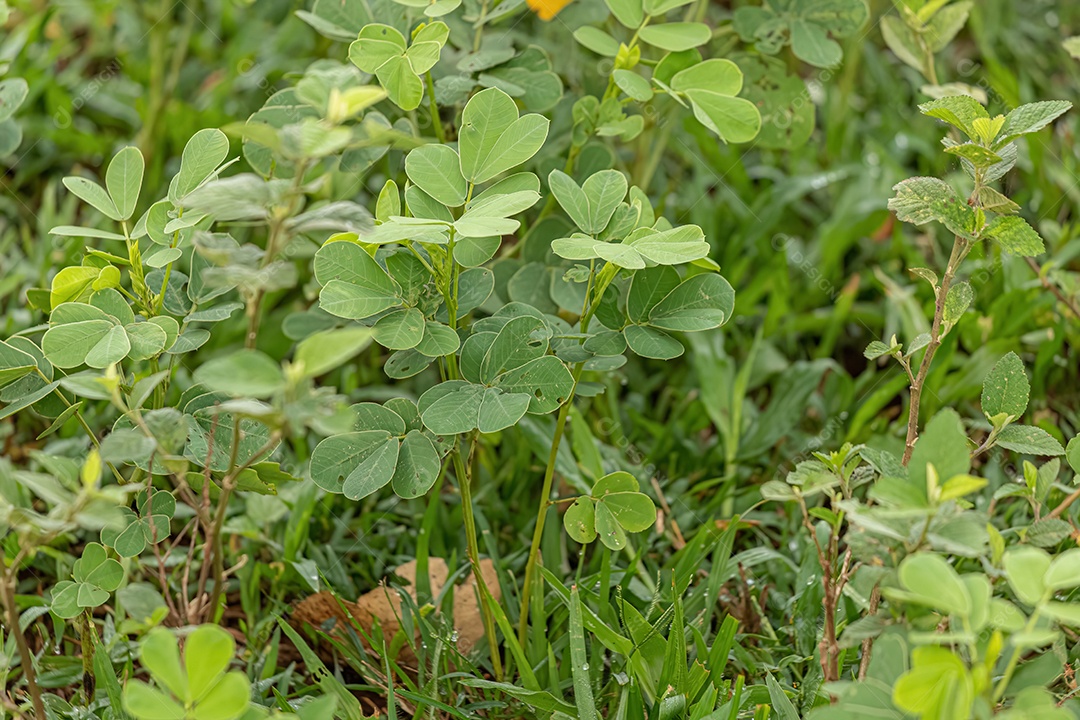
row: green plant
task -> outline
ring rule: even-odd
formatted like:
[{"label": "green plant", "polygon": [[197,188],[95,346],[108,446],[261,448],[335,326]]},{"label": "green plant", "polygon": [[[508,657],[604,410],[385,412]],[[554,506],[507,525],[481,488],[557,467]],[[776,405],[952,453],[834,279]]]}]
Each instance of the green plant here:
[{"label": "green plant", "polygon": [[790,44],[796,57],[814,66],[827,67],[838,65],[842,58],[842,51],[838,43],[828,35],[843,38],[857,31],[867,21],[867,7],[861,2],[832,2],[817,0],[769,0],[761,6],[745,6],[735,12],[735,28],[744,40],[755,42],[760,50],[767,54],[775,54],[785,45]]},{"label": "green plant", "polygon": [[882,35],[891,50],[905,63],[919,71],[934,89],[931,96],[939,92],[935,56],[951,42],[967,22],[973,4],[964,0],[953,2],[925,2],[916,0],[897,3],[899,15],[888,15],[882,18]]},{"label": "green plant", "polygon": [[[982,240],[995,241],[1007,253],[1028,257],[1041,253],[1045,247],[1039,235],[1025,220],[1014,214],[1020,207],[992,187],[1016,162],[1015,141],[1022,136],[1042,129],[1070,108],[1072,104],[1064,101],[1050,101],[1021,106],[1007,115],[991,118],[983,106],[968,96],[958,95],[935,100],[920,106],[922,112],[945,122],[966,135],[967,141],[945,140],[945,152],[960,158],[965,171],[973,181],[973,189],[965,203],[946,182],[932,178],[913,178],[896,185],[896,195],[888,204],[900,220],[920,225],[934,220],[945,226],[954,238],[948,262],[938,279],[936,272],[919,269],[912,271],[931,284],[937,299],[930,333],[914,338],[906,351],[895,343],[891,347],[879,342],[867,349],[867,358],[872,359],[888,354],[897,359],[909,377],[910,389],[907,435],[903,461],[906,465],[911,458],[917,437],[921,396],[933,359],[944,337],[971,303],[973,296],[970,285],[964,282],[953,283],[961,264],[975,245]],[[995,427],[1009,422],[1009,413],[995,413]],[[917,365],[909,358],[924,348],[921,360]]]},{"label": "green plant", "polygon": [[[1032,101],[1078,93],[1067,51],[1080,16],[1070,3],[952,2],[766,1],[729,8],[702,0],[315,0],[303,3],[74,3],[0,8],[0,147],[8,143],[0,204],[0,441],[2,713],[35,718],[339,717],[635,718],[689,720],[843,717],[1070,717],[1078,706],[1074,565],[1080,418],[1075,409],[1078,282],[1074,126],[1065,104]],[[913,108],[950,123],[941,153],[940,129]]]},{"label": "green plant", "polygon": [[117,589],[123,579],[123,569],[119,562],[108,557],[104,547],[96,543],[90,543],[84,549],[81,557],[74,565],[72,573],[74,580],[59,582],[53,589],[52,609],[59,617],[72,618],[77,616],[82,612],[96,608],[108,600],[109,594]]},{"label": "green plant", "polygon": [[[1068,109],[1069,103],[1036,103],[992,119],[978,102],[966,96],[951,96],[925,104],[920,109],[966,133],[969,142],[945,141],[946,151],[958,156],[976,188],[964,203],[944,181],[920,177],[900,183],[890,204],[899,219],[917,224],[939,221],[954,237],[950,259],[941,276],[922,267],[912,271],[932,286],[936,300],[930,332],[915,338],[906,351],[897,340],[870,343],[866,358],[892,357],[901,365],[910,383],[907,435],[902,458],[885,451],[848,445],[799,464],[785,482],[771,481],[762,488],[766,498],[796,501],[817,549],[824,591],[825,624],[820,653],[825,680],[840,680],[842,650],[837,629],[840,594],[851,581],[872,589],[865,597],[865,631],[855,622],[844,636],[863,640],[857,678],[888,682],[892,697],[872,699],[857,684],[841,695],[841,709],[865,704],[892,713],[892,707],[932,719],[994,713],[1005,698],[1016,698],[1008,716],[1026,707],[1055,715],[1053,699],[1031,688],[1009,686],[1022,655],[1051,643],[1058,634],[1045,620],[1077,621],[1052,600],[1056,592],[1070,590],[1071,550],[1053,560],[1044,550],[1026,545],[1006,550],[1006,540],[994,523],[994,503],[984,514],[967,499],[987,485],[987,480],[969,474],[974,460],[997,448],[1026,455],[1057,456],[1067,452],[1046,429],[1016,423],[1028,409],[1030,386],[1021,358],[1010,352],[1000,359],[985,377],[980,404],[988,425],[981,441],[970,440],[958,413],[944,408],[919,432],[919,404],[935,352],[974,300],[970,285],[956,279],[959,266],[980,240],[994,240],[1004,252],[1027,257],[1044,251],[1043,241],[1033,228],[1014,214],[1020,207],[989,185],[1015,162],[1015,139],[1045,126]],[[875,673],[871,654],[881,596],[899,605],[931,607],[948,632],[926,632],[932,625],[916,611],[904,613],[912,628],[903,638],[914,647],[911,670],[886,676]],[[1061,466],[1056,459],[1040,467],[1024,461],[1024,488],[1001,487],[993,498],[1025,497],[1034,513],[1020,539],[1027,543],[1054,548],[1069,532],[1057,524],[1058,509],[1044,507]],[[1035,612],[1027,616],[1009,601],[995,596],[991,578],[978,571],[960,576],[951,563],[982,557],[1002,568],[1015,595]],[[828,498],[824,507],[814,507],[807,501],[820,495]],[[949,553],[948,560],[927,550]]]},{"label": "green plant", "polygon": [[575,498],[563,517],[564,525],[570,537],[584,545],[591,543],[599,537],[602,543],[612,550],[622,550],[626,545],[626,532],[641,532],[653,525],[656,519],[656,510],[648,496],[641,493],[636,479],[628,473],[620,471],[601,477],[593,487],[589,495]]},{"label": "green plant", "polygon": [[244,715],[249,706],[250,684],[243,673],[229,668],[235,652],[235,643],[227,631],[212,625],[202,625],[185,637],[182,661],[176,636],[167,630],[155,628],[140,642],[140,661],[158,687],[152,686],[140,680],[132,680],[125,686],[123,700],[126,711],[139,719],[165,718],[188,719],[217,718],[233,720]]}]

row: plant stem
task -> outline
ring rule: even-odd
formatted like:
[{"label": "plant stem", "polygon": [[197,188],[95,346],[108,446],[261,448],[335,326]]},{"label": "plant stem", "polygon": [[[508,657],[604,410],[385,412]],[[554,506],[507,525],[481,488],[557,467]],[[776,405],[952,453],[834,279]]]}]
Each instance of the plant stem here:
[{"label": "plant stem", "polygon": [[462,511],[467,543],[467,551],[473,574],[481,600],[480,605],[481,613],[495,675],[498,680],[502,678],[502,666],[495,631],[495,623],[490,605],[491,595],[482,574],[479,559],[479,551],[471,491],[471,474],[470,470],[477,443],[477,431],[472,431],[469,440],[469,461],[463,460],[460,448],[456,443],[453,452],[453,460],[462,500]]},{"label": "plant stem", "polygon": [[20,624],[15,598],[15,588],[17,567],[8,567],[4,553],[0,551],[0,596],[7,614],[9,632],[15,635],[23,673],[33,705],[36,719],[43,720],[47,717],[40,689],[38,685],[33,664],[33,656],[30,650]]},{"label": "plant stem", "polygon": [[[1003,696],[1006,690],[1022,654],[1021,647],[1014,647],[1014,648],[1004,672],[998,683],[995,687],[992,699],[995,705]],[[1036,607],[1029,618],[1023,632],[1028,633],[1032,632],[1036,626],[1040,613],[1039,607]]]},{"label": "plant stem", "polygon": [[1060,503],[1047,515],[1047,519],[1057,518],[1080,497],[1080,490],[1076,490],[1069,495]]},{"label": "plant stem", "polygon": [[[576,393],[576,388],[584,367],[584,362],[576,364],[573,373],[573,385],[564,404],[559,409],[550,452],[546,467],[537,514],[537,519],[533,534],[522,587],[518,634],[519,644],[524,650],[527,640],[532,593],[532,586],[536,579],[536,568],[548,507],[553,504],[550,499],[558,451],[564,434],[568,415]],[[593,314],[613,275],[601,272],[602,279],[596,277],[594,261],[590,266],[590,273],[580,325],[581,334],[586,334]],[[595,295],[590,303],[590,290],[595,290]],[[605,271],[610,263],[605,265]]]},{"label": "plant stem", "polygon": [[679,106],[673,103],[666,113],[661,116],[660,121],[653,126],[660,128],[659,136],[653,138],[651,142],[652,148],[651,152],[647,155],[643,153],[639,155],[639,160],[635,168],[635,174],[634,184],[645,190],[647,190],[664,154],[671,136]]},{"label": "plant stem", "polygon": [[1036,274],[1044,288],[1048,290],[1063,304],[1068,308],[1077,319],[1080,319],[1080,310],[1075,301],[1066,296],[1058,286],[1050,281],[1043,273],[1039,264],[1033,257],[1026,257],[1027,264]]},{"label": "plant stem", "polygon": [[[160,315],[163,308],[164,299],[174,262],[170,262],[166,266],[163,278],[161,289],[156,301],[154,310],[155,314]],[[179,242],[179,236],[180,230],[175,230],[171,241],[170,248],[176,248]],[[177,215],[178,219],[183,217],[183,208],[180,208]]]},{"label": "plant stem", "polygon": [[425,78],[433,129],[438,140],[441,144],[446,144],[446,138],[439,111],[435,98],[435,90],[431,72],[427,71]]},{"label": "plant stem", "polygon": [[943,321],[946,299],[957,270],[970,248],[969,241],[961,236],[954,236],[954,241],[950,257],[939,287],[936,292],[935,310],[932,323],[930,338],[918,371],[910,387],[910,395],[906,442],[902,463],[906,466],[909,462],[918,438],[918,429],[919,411],[922,393],[933,358],[941,343]]},{"label": "plant stem", "polygon": [[482,0],[480,15],[476,23],[476,27],[473,42],[473,52],[475,53],[479,51],[482,43],[483,31],[487,16],[489,3],[488,0]]},{"label": "plant stem", "polygon": [[95,648],[96,632],[91,614],[90,608],[85,608],[81,618],[81,646],[83,670],[83,691],[88,705],[93,701],[95,690],[95,678],[93,670],[93,661]]},{"label": "plant stem", "polygon": [[[224,562],[224,550],[222,538],[222,530],[226,516],[229,499],[238,482],[238,476],[272,451],[281,438],[277,432],[271,434],[267,442],[240,465],[236,467],[236,460],[240,439],[240,419],[234,418],[234,428],[232,442],[232,453],[229,465],[232,469],[223,480],[215,514],[208,530],[205,545],[206,551],[213,552],[212,565],[214,576],[214,584],[207,604],[198,608],[204,613],[216,607],[222,593],[225,581]],[[205,588],[207,572],[205,564],[200,579],[200,596]],[[206,488],[208,492],[210,481],[206,478]],[[204,615],[204,621],[211,618]]]},{"label": "plant stem", "polygon": [[572,404],[574,392],[571,391],[569,399],[559,408],[552,444],[541,490],[541,498],[538,508],[537,518],[526,566],[521,595],[521,605],[518,629],[518,641],[524,650],[527,640],[532,590],[532,586],[535,580],[537,562],[550,498],[557,455],[561,439],[564,433],[569,410]]},{"label": "plant stem", "polygon": [[[860,681],[864,680],[867,674],[871,658],[874,639],[873,637],[867,637],[862,644],[862,655],[859,668],[858,677]],[[867,616],[873,616],[877,611],[879,606],[881,595],[880,585],[875,585],[870,596]]]},{"label": "plant stem", "polygon": [[[284,212],[274,217],[271,221],[265,252],[261,262],[260,267],[264,269],[272,263],[277,253],[281,234],[286,221],[292,214],[296,197],[300,192],[304,176],[308,168],[308,159],[303,159],[297,162],[293,180],[290,187]],[[248,320],[248,329],[245,338],[245,349],[255,349],[261,313],[261,304],[266,292],[260,287],[255,293],[247,308]]]},{"label": "plant stem", "polygon": [[[480,598],[480,609],[496,678],[501,679],[503,670],[495,633],[495,622],[491,604],[493,599],[487,587],[481,571],[471,488],[472,475],[471,470],[478,442],[478,430],[473,430],[469,436],[469,452],[467,462],[462,456],[460,445],[456,441],[452,452],[454,467],[461,495],[463,521],[465,526],[468,556]],[[451,227],[447,252],[447,260],[449,269],[444,296],[448,312],[449,326],[456,332],[458,325],[458,307],[460,267],[454,257],[455,233]],[[449,379],[461,379],[456,354],[452,353],[447,358]],[[474,185],[469,183],[466,203],[472,197]]]}]

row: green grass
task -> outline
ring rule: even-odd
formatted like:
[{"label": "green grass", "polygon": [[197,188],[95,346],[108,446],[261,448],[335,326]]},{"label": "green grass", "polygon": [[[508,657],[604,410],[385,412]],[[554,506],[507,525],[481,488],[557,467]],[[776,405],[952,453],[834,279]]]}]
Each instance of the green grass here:
[{"label": "green grass", "polygon": [[[121,231],[61,183],[69,175],[104,180],[110,158],[133,145],[146,161],[137,209],[128,225],[167,195],[188,141],[199,129],[226,128],[229,159],[224,177],[257,171],[274,154],[278,214],[241,214],[212,226],[255,253],[221,259],[200,239],[227,292],[197,309],[239,303],[195,353],[123,360],[121,391],[163,369],[166,377],[140,413],[185,407],[196,372],[247,347],[267,356],[274,390],[257,396],[275,409],[265,457],[229,456],[239,437],[218,429],[225,467],[208,472],[214,497],[200,490],[202,461],[153,471],[119,445],[117,419],[133,416],[91,380],[106,371],[79,365],[49,371],[76,379],[19,412],[9,412],[38,382],[34,374],[0,389],[0,528],[3,530],[5,712],[36,718],[32,684],[44,695],[49,717],[124,718],[122,698],[135,678],[163,686],[139,644],[153,625],[182,628],[212,622],[229,630],[237,645],[231,668],[242,671],[252,691],[252,708],[228,717],[687,718],[854,717],[865,712],[861,691],[883,687],[883,718],[901,713],[897,679],[910,667],[949,677],[954,688],[972,686],[922,710],[922,717],[1027,717],[1045,687],[1063,714],[1078,714],[1076,629],[1046,602],[1074,602],[1071,585],[1026,603],[1006,553],[1042,547],[1060,559],[1076,545],[1074,491],[1080,447],[1076,111],[1020,141],[1016,165],[999,185],[1046,243],[1033,268],[997,245],[978,242],[961,266],[975,298],[938,348],[921,391],[920,428],[953,409],[974,449],[994,427],[985,415],[985,378],[1007,353],[1016,353],[1031,389],[1017,423],[1041,429],[1066,450],[1056,466],[1050,456],[998,446],[963,470],[987,482],[958,501],[912,519],[907,537],[875,535],[893,521],[875,514],[890,506],[880,452],[902,456],[909,409],[909,377],[890,359],[866,360],[871,341],[906,343],[930,329],[935,309],[932,287],[909,272],[927,266],[940,274],[949,257],[950,235],[937,226],[904,224],[887,208],[896,183],[914,176],[942,177],[966,198],[971,182],[941,144],[947,126],[918,112],[927,78],[902,62],[882,37],[880,19],[899,12],[887,2],[868,2],[869,21],[840,41],[844,60],[825,70],[801,59],[786,46],[775,56],[816,126],[808,141],[793,148],[728,142],[661,91],[649,104],[629,99],[612,77],[612,62],[575,42],[572,31],[595,26],[627,43],[639,39],[609,15],[608,4],[577,0],[550,23],[526,10],[469,0],[442,18],[450,28],[437,65],[417,78],[435,88],[439,126],[431,118],[430,89],[415,109],[385,99],[331,124],[360,146],[291,156],[238,126],[303,81],[394,86],[349,64],[349,36],[304,20],[297,10],[339,19],[394,24],[405,36],[422,20],[422,8],[387,1],[347,2],[354,20],[329,15],[329,2],[13,2],[0,40],[0,79],[23,78],[29,91],[13,116],[23,140],[0,163],[0,338],[41,346],[53,277],[62,267],[115,263],[140,315],[153,314],[161,275],[140,296],[129,269],[158,246],[54,234],[57,225]],[[317,310],[322,286],[311,269],[341,220],[294,232],[291,219],[316,203],[351,202],[372,216],[388,180],[396,193],[414,178],[404,159],[423,143],[464,133],[463,109],[468,96],[490,83],[514,93],[522,115],[536,113],[551,121],[543,146],[512,166],[540,178],[540,197],[484,264],[493,271],[493,296],[460,321],[463,336],[511,300],[562,317],[566,336],[549,339],[552,350],[589,332],[567,295],[603,320],[603,260],[578,264],[587,285],[562,282],[569,263],[549,251],[549,242],[579,229],[548,187],[549,172],[565,168],[578,182],[612,168],[674,226],[699,226],[721,277],[734,289],[734,311],[704,332],[674,332],[684,354],[671,360],[628,353],[625,364],[581,364],[566,354],[564,368],[578,382],[566,410],[525,415],[494,432],[445,433],[456,450],[439,454],[437,480],[419,497],[400,497],[389,485],[354,501],[311,478],[316,449],[326,436],[383,426],[357,426],[340,412],[356,402],[416,401],[430,388],[463,376],[454,353],[409,378],[390,378],[391,350],[372,342],[316,378],[298,378],[296,361],[305,337],[358,323]],[[1080,96],[1080,68],[1061,43],[1080,32],[1080,7],[1052,0],[979,2],[957,36],[935,55],[939,82],[966,83],[983,93],[992,116],[1022,104]],[[177,494],[177,512],[137,556],[122,561],[123,582],[107,599],[70,619],[58,615],[52,589],[146,483]],[[982,626],[968,614],[911,601],[904,559],[937,552],[963,577],[987,577],[995,599],[1020,607],[1034,630],[1055,629],[1030,647],[1015,638],[1019,628]],[[573,541],[562,514],[603,476],[626,470],[657,509],[657,521],[618,547]],[[703,58],[733,58],[748,80],[762,46],[739,36],[732,13],[757,4],[695,2],[671,10],[667,22],[705,20],[712,37],[698,48]],[[763,500],[763,485],[855,444],[851,492]],[[643,134],[626,141],[614,131],[574,144],[574,104],[580,97],[618,97]],[[366,592],[396,597],[393,629],[362,615],[348,623],[290,624],[296,604],[325,592],[326,607],[348,610]],[[549,102],[522,96],[503,62],[536,47],[531,59],[562,84],[562,96]],[[461,260],[433,268],[422,304],[427,320],[456,325],[441,307],[458,303]],[[392,573],[400,565],[444,560],[450,580],[434,590],[423,569],[412,593]],[[466,593],[469,617],[457,619],[489,630],[463,655],[452,615]],[[911,654],[931,633],[968,632],[974,636],[933,641],[953,659]],[[80,476],[95,443],[115,466],[85,483]],[[487,599],[464,584],[482,559],[493,565]],[[622,71],[652,75],[664,50],[644,45],[644,63]],[[171,270],[172,288],[190,273],[191,238]],[[223,394],[235,377],[254,375],[253,365],[225,365]],[[714,269],[680,261],[677,282]],[[226,211],[204,196],[194,207],[219,218]],[[281,463],[241,477],[244,460]],[[544,279],[510,280],[529,262]],[[839,645],[821,662],[828,624]],[[379,113],[394,132],[363,124]],[[159,461],[164,427],[150,432]],[[66,403],[83,403],[53,427]],[[454,97],[454,81],[479,82]]]}]

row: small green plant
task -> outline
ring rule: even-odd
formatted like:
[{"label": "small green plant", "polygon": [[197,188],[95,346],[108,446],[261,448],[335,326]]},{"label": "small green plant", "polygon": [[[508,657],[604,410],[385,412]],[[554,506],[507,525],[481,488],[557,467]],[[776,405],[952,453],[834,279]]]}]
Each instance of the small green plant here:
[{"label": "small green plant", "polygon": [[[1055,623],[1076,626],[1080,619],[1073,605],[1051,600],[1055,594],[1080,586],[1080,551],[1074,548],[1053,558],[1040,548],[1020,547],[1006,551],[1002,562],[1011,589],[1022,604],[1032,609],[1029,615],[1004,598],[993,598],[990,581],[981,572],[961,576],[943,557],[930,553],[911,554],[898,568],[902,590],[887,591],[887,597],[900,602],[927,607],[954,621],[958,627],[948,635],[919,635],[931,644],[914,650],[912,668],[898,678],[893,691],[894,701],[901,709],[927,717],[967,717],[974,713],[989,713],[1005,695],[1022,654],[1052,643],[1062,636]],[[1068,713],[1057,708],[1051,696],[1036,688],[1027,688],[1011,713],[1023,717],[1022,709],[1039,710],[1047,717],[1068,717]],[[995,670],[1006,642],[1012,648],[1001,675],[995,679]],[[965,649],[961,654],[950,648],[957,646]]]},{"label": "small green plant", "polygon": [[587,545],[599,538],[604,545],[613,550],[622,550],[626,545],[626,532],[641,532],[652,526],[656,519],[656,509],[648,496],[641,493],[636,478],[626,472],[621,471],[601,477],[593,487],[589,495],[576,498],[564,514],[563,521],[568,534],[577,542]]},{"label": "small green plant", "polygon": [[124,577],[124,570],[119,562],[107,556],[107,551],[101,544],[89,543],[83,550],[81,557],[75,563],[72,571],[73,581],[62,581],[53,588],[52,611],[62,618],[73,618],[83,612],[98,607],[107,601],[111,593],[118,588]]},{"label": "small green plant", "polygon": [[226,630],[216,626],[203,624],[185,637],[182,659],[177,638],[172,632],[161,628],[150,631],[140,643],[140,663],[154,682],[153,686],[140,680],[129,680],[124,689],[124,709],[140,720],[163,718],[179,720],[198,720],[209,718],[232,720],[244,716],[250,704],[250,684],[244,672],[229,669],[235,653],[235,642]]},{"label": "small green plant", "polygon": [[959,0],[951,2],[926,2],[922,0],[904,0],[896,3],[899,15],[885,15],[881,21],[882,35],[888,46],[904,63],[919,71],[930,85],[926,90],[928,94],[935,96],[949,89],[939,87],[935,55],[945,49],[967,22],[973,3],[967,0]]},{"label": "small green plant", "polygon": [[[896,340],[870,343],[866,358],[893,357],[904,370],[911,387],[903,455],[851,444],[798,464],[785,482],[771,481],[762,488],[766,498],[797,503],[818,553],[826,619],[819,649],[823,677],[840,680],[845,646],[862,641],[857,677],[890,686],[890,696],[870,700],[863,685],[852,684],[839,694],[838,712],[864,704],[886,712],[902,711],[929,718],[983,716],[996,713],[1004,700],[1013,704],[1002,716],[1024,716],[1025,708],[1057,716],[1052,697],[1035,689],[1009,686],[1021,658],[1061,637],[1053,623],[1073,624],[1079,619],[1053,598],[1080,580],[1070,576],[1074,549],[1053,558],[1039,547],[1057,547],[1071,530],[1056,521],[1071,494],[1054,507],[1045,506],[1062,465],[1057,458],[1039,467],[1024,460],[1024,485],[1000,487],[988,509],[979,509],[970,501],[989,481],[972,475],[973,462],[996,448],[1025,455],[1060,456],[1067,451],[1045,428],[1018,423],[1029,409],[1030,383],[1020,357],[1007,352],[985,376],[980,403],[987,426],[981,437],[970,438],[959,413],[949,408],[937,412],[920,433],[919,405],[935,354],[975,298],[970,285],[957,277],[962,261],[985,239],[1005,253],[1027,257],[1043,252],[1043,239],[1015,213],[1021,208],[991,186],[1016,162],[1015,139],[1046,126],[1071,106],[1064,102],[1035,103],[994,118],[970,96],[949,96],[919,107],[965,134],[966,140],[945,139],[946,152],[957,156],[975,187],[965,203],[945,181],[918,177],[898,184],[889,205],[900,220],[920,225],[936,220],[954,236],[949,261],[941,274],[921,267],[912,272],[932,286],[935,302],[930,332],[913,339],[906,348]],[[994,514],[996,502],[1011,497],[1024,498],[1031,507],[1018,545],[1010,548]],[[1002,596],[978,564],[961,576],[955,566],[981,558],[1007,577],[1015,597],[1032,610],[1028,615]],[[854,583],[860,587],[864,619],[848,626],[842,637],[842,594]],[[910,670],[884,672],[872,654],[877,636],[893,662],[912,645]],[[905,632],[883,632],[880,598],[904,609]],[[934,610],[925,617],[915,606]],[[813,717],[830,717],[822,709]]]},{"label": "small green plant", "polygon": [[767,0],[760,6],[744,6],[735,11],[734,24],[736,30],[745,41],[754,42],[761,52],[771,55],[777,54],[784,45],[790,45],[795,56],[808,64],[819,67],[830,67],[838,65],[842,58],[842,48],[833,38],[844,38],[859,30],[868,18],[868,7],[859,0],[836,2],[828,0]]},{"label": "small green plant", "polygon": [[[1044,251],[1043,239],[1024,219],[1015,214],[1020,207],[994,188],[994,184],[1015,164],[1017,155],[1015,141],[1025,135],[1042,129],[1070,108],[1072,104],[1064,101],[1049,101],[1020,106],[1005,116],[990,117],[985,108],[970,96],[957,95],[935,100],[920,106],[922,113],[941,120],[962,133],[966,139],[945,138],[945,152],[957,157],[974,185],[966,201],[962,200],[949,184],[935,178],[912,178],[895,186],[896,195],[888,204],[900,220],[918,225],[934,221],[943,225],[954,237],[947,265],[939,273],[919,267],[912,271],[932,286],[936,300],[930,333],[912,339],[906,349],[896,343],[875,342],[865,351],[869,360],[889,354],[903,367],[910,380],[910,396],[904,465],[910,460],[918,437],[919,410],[924,386],[935,355],[943,339],[971,304],[973,297],[971,286],[963,281],[954,282],[960,267],[970,251],[983,240],[994,242],[1006,253],[1029,258]],[[996,413],[1001,424],[1009,421],[1009,414]],[[923,351],[918,363],[912,357]]]}]

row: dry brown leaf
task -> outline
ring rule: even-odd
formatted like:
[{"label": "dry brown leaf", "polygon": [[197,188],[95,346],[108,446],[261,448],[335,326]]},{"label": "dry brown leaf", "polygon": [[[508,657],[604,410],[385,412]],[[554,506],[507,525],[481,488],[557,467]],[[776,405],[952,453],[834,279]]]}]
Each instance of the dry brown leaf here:
[{"label": "dry brown leaf", "polygon": [[[319,627],[332,617],[335,621],[335,631],[355,621],[369,635],[377,622],[387,640],[394,636],[400,628],[401,598],[398,592],[383,583],[376,588],[360,596],[355,603],[340,602],[329,592],[320,592],[306,598],[294,607],[291,619],[298,627],[306,623]],[[454,589],[454,627],[457,634],[457,648],[463,654],[467,654],[485,636],[474,579],[471,574],[466,581]],[[445,586],[449,575],[449,570],[444,559],[431,557],[429,561],[428,572],[432,594],[438,596]],[[483,559],[480,564],[485,583],[497,603],[501,596],[496,570],[491,559]],[[405,589],[415,599],[417,594],[415,585],[417,564],[415,560],[404,564],[395,569],[394,574],[405,581]],[[405,662],[414,658],[411,648],[404,646],[398,659]]]}]

